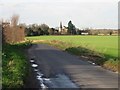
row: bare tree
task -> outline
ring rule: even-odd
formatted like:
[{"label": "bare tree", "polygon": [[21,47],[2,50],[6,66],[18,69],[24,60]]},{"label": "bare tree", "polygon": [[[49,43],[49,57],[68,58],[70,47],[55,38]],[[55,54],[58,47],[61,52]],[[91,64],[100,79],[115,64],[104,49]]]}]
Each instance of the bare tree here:
[{"label": "bare tree", "polygon": [[2,25],[3,21],[3,19],[0,19],[0,25]]},{"label": "bare tree", "polygon": [[11,19],[11,26],[15,27],[16,26],[17,26],[19,18],[19,15],[16,14],[12,16]]}]

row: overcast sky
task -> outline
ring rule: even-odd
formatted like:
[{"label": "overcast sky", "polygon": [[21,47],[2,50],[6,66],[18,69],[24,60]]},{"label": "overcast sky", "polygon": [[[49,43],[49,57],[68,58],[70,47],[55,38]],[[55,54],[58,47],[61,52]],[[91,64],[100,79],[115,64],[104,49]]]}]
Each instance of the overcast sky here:
[{"label": "overcast sky", "polygon": [[[82,2],[79,0],[0,0],[0,18],[7,19],[8,19],[14,14],[18,14],[20,17],[20,23],[25,23],[30,24],[35,23],[39,24],[44,23],[48,24],[51,27],[58,27],[61,20],[64,26],[65,24],[67,27],[67,23],[68,23],[70,19],[76,27],[81,28],[85,28],[89,27],[96,28],[118,28],[118,2],[115,0],[114,0],[111,2],[92,2],[88,2],[85,0],[87,2]],[[98,0],[100,1],[102,0]]]}]

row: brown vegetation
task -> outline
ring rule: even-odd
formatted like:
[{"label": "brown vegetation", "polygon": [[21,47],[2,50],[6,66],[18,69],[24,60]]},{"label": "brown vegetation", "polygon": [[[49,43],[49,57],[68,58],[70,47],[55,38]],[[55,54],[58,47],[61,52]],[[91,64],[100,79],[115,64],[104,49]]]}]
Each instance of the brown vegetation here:
[{"label": "brown vegetation", "polygon": [[25,36],[24,33],[24,27],[19,26],[17,25],[19,16],[15,15],[14,15],[11,20],[11,22],[2,22],[2,28],[3,34],[2,32],[3,36],[3,41],[7,43],[14,43],[18,42],[23,41]]}]

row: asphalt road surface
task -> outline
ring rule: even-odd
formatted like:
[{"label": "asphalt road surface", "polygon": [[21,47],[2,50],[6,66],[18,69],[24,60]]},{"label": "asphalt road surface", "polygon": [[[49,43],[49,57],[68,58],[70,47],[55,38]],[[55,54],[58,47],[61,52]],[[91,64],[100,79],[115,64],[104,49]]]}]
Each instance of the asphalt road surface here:
[{"label": "asphalt road surface", "polygon": [[71,80],[73,82],[78,86],[82,88],[118,88],[118,74],[104,69],[99,66],[90,64],[89,62],[81,60],[80,58],[74,55],[69,54],[53,47],[45,44],[34,44],[28,51],[29,59],[32,58],[34,58],[35,61],[38,65],[39,70],[47,77],[53,77],[58,74],[64,74],[68,76]]}]

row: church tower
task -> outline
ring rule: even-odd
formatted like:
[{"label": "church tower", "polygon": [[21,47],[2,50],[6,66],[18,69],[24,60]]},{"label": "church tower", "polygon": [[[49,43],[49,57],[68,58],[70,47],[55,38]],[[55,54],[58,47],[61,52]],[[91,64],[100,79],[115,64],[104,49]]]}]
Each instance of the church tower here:
[{"label": "church tower", "polygon": [[60,22],[59,32],[62,32],[62,22]]}]

